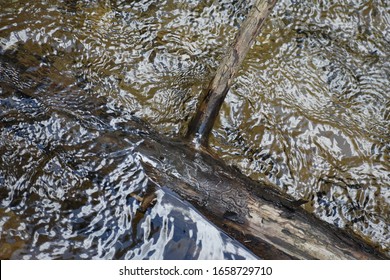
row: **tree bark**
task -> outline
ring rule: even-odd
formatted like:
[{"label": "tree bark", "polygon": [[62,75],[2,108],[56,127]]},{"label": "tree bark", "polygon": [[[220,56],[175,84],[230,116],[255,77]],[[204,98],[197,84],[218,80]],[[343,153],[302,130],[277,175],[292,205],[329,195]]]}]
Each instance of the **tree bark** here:
[{"label": "tree bark", "polygon": [[390,258],[385,253],[369,244],[347,228],[343,230],[320,220],[299,206],[306,201],[297,201],[281,193],[265,183],[254,181],[243,175],[236,169],[226,165],[206,152],[200,151],[182,142],[176,142],[171,139],[166,139],[156,135],[150,134],[136,149],[143,163],[145,171],[149,178],[158,185],[169,187],[185,200],[189,201],[213,223],[236,239],[258,256],[265,259],[383,259]]},{"label": "tree bark", "polygon": [[203,146],[207,146],[210,133],[221,106],[232,83],[234,78],[240,67],[247,53],[259,34],[265,20],[278,0],[256,0],[246,19],[240,28],[226,56],[223,60],[208,87],[207,92],[200,104],[196,113],[192,120],[190,121],[187,134],[187,138],[191,139],[194,142]]}]

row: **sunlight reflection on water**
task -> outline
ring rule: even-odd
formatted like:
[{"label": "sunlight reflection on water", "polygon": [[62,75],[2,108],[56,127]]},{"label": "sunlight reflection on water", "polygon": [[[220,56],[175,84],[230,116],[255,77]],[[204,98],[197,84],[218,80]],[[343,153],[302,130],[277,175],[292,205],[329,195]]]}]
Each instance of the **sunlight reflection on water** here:
[{"label": "sunlight reflection on water", "polygon": [[[0,52],[2,66],[16,64],[24,70],[15,79],[0,72],[0,191],[1,196],[0,235],[4,258],[249,258],[254,257],[212,226],[193,209],[164,188],[160,189],[157,204],[143,216],[137,212],[139,204],[129,193],[144,193],[149,182],[133,149],[142,134],[135,129],[134,137],[113,132],[118,124],[138,116],[166,135],[183,134],[200,96],[218,65],[248,9],[247,1],[32,1],[4,2],[0,19]],[[311,2],[283,0],[279,2],[257,42],[249,54],[228,96],[216,125],[211,143],[215,153],[253,178],[265,180],[295,197],[310,200],[304,207],[322,219],[341,227],[351,227],[358,234],[389,251],[390,229],[390,153],[389,38],[387,5],[382,1],[315,1]]]}]

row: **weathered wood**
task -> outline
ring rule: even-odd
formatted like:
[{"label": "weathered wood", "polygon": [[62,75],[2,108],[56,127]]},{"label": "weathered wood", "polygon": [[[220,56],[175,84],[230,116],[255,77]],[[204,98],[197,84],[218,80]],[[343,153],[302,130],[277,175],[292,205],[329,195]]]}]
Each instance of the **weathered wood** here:
[{"label": "weathered wood", "polygon": [[221,63],[214,77],[208,87],[207,92],[200,104],[195,115],[189,124],[187,137],[197,144],[207,146],[208,139],[214,123],[222,104],[235,76],[239,69],[247,53],[259,34],[265,20],[278,0],[256,0],[246,19],[242,24],[227,54]]},{"label": "weathered wood", "polygon": [[251,180],[232,167],[227,166],[222,162],[206,152],[196,150],[182,142],[173,142],[157,135],[150,134],[137,148],[147,175],[159,185],[171,188],[185,200],[189,201],[217,226],[234,237],[258,256],[267,259],[376,259],[389,258],[383,252],[362,240],[355,234],[347,229],[342,230],[319,219],[307,212],[292,198],[280,193],[268,185]]}]

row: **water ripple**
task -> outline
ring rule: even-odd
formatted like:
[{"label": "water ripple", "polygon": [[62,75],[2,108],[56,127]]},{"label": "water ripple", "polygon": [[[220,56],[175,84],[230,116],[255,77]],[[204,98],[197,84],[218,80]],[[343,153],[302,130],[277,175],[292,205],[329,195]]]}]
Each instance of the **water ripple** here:
[{"label": "water ripple", "polygon": [[[145,194],[153,184],[145,174],[134,151],[135,139],[113,131],[134,116],[141,117],[163,133],[174,135],[182,133],[193,113],[202,91],[206,86],[249,8],[246,1],[115,1],[12,1],[4,5],[0,18],[0,179],[0,238],[4,258],[136,258],[252,258],[242,248],[206,223],[197,212],[182,203],[166,189],[158,187],[159,198],[154,208],[140,215],[139,203],[130,193]],[[278,3],[246,60],[228,96],[216,125],[211,143],[216,153],[255,179],[266,180],[298,198],[310,201],[304,207],[329,223],[352,228],[356,233],[388,250],[390,190],[389,142],[390,120],[389,13],[385,1],[301,1],[283,0]]]},{"label": "water ripple", "polygon": [[390,99],[388,92],[389,85],[389,45],[385,34],[389,23],[384,2],[363,1],[351,2],[318,1],[310,2],[285,0],[279,3],[274,10],[275,17],[271,17],[258,40],[244,63],[243,70],[229,93],[214,134],[213,147],[224,158],[254,178],[269,181],[298,198],[305,198],[312,201],[304,207],[327,221],[340,227],[349,226],[359,234],[381,244],[385,250],[389,250],[388,241],[390,232],[388,215],[390,175],[388,160],[390,128],[388,106]]}]

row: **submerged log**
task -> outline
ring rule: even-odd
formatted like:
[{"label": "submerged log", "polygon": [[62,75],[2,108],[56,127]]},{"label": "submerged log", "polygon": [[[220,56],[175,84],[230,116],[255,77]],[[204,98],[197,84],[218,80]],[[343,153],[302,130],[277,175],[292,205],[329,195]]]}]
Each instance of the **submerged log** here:
[{"label": "submerged log", "polygon": [[243,175],[235,168],[228,166],[208,153],[197,150],[185,143],[173,141],[152,133],[148,132],[149,136],[136,148],[143,163],[146,173],[159,185],[171,188],[184,199],[190,202],[212,222],[238,240],[260,258],[271,259],[381,259],[388,258],[385,253],[367,243],[347,228],[343,230],[320,220],[299,206],[305,201],[297,201],[264,183],[254,181]]},{"label": "submerged log", "polygon": [[247,53],[259,34],[265,20],[278,0],[256,0],[247,17],[241,26],[227,54],[221,63],[214,77],[206,90],[206,94],[201,102],[195,115],[189,124],[187,135],[194,142],[203,146],[207,146],[208,139],[217,115],[236,74],[238,71]]}]

